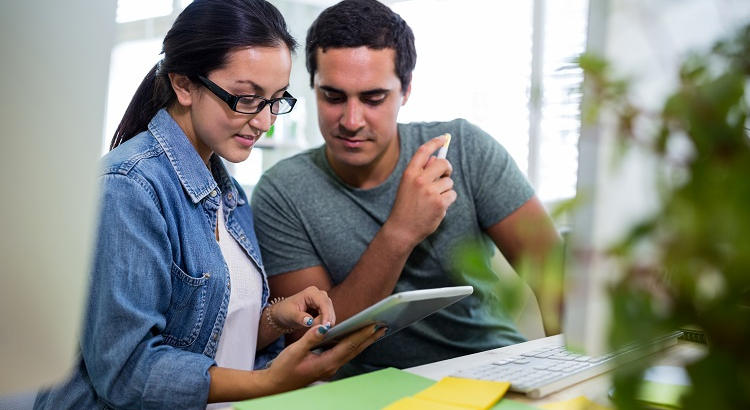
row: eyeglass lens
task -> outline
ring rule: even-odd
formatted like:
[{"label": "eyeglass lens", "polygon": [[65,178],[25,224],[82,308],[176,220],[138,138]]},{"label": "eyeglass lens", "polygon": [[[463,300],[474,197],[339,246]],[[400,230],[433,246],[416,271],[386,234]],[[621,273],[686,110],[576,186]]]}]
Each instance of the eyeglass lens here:
[{"label": "eyeglass lens", "polygon": [[[236,106],[236,110],[241,112],[252,113],[259,112],[261,108],[263,108],[268,101],[262,99],[257,97],[244,97],[239,99]],[[292,110],[292,106],[287,99],[277,99],[271,105],[271,112],[274,114],[282,114],[290,112]]]}]

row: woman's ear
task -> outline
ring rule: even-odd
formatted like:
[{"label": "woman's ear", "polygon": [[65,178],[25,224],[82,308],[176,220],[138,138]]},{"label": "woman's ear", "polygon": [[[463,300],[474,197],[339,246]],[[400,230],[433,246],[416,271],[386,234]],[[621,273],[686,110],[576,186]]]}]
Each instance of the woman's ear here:
[{"label": "woman's ear", "polygon": [[188,77],[183,74],[169,73],[170,84],[176,95],[178,103],[183,106],[188,107],[192,105],[192,98],[196,89],[195,85]]}]

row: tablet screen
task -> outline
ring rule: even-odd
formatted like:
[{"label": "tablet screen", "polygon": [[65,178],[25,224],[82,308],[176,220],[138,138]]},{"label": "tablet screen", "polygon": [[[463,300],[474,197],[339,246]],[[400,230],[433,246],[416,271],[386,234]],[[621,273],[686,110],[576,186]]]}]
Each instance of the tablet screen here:
[{"label": "tablet screen", "polygon": [[440,288],[416,290],[397,293],[389,296],[377,303],[331,328],[323,340],[317,347],[331,346],[349,334],[365,326],[376,323],[388,328],[385,337],[398,331],[467,296],[473,292],[473,286],[457,286]]}]

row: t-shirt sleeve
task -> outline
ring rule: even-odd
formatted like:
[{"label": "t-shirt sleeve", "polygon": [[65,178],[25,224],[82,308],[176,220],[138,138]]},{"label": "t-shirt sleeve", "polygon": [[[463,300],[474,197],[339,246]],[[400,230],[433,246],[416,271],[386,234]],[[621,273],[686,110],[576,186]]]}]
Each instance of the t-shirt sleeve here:
[{"label": "t-shirt sleeve", "polygon": [[534,190],[513,159],[502,145],[488,134],[479,128],[464,120],[459,120],[462,161],[461,162],[462,170],[469,181],[480,227],[485,230],[505,218],[534,196]]},{"label": "t-shirt sleeve", "polygon": [[260,247],[265,269],[268,276],[273,276],[309,267],[323,265],[306,230],[302,219],[293,198],[286,192],[284,181],[276,177],[265,174],[259,181],[253,191],[251,200],[256,234]]}]

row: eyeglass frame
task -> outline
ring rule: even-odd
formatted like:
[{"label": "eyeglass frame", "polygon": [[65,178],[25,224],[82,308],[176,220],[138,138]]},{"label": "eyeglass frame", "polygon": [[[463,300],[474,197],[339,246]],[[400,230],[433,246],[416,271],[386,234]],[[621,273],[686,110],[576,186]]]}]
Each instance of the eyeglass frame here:
[{"label": "eyeglass frame", "polygon": [[[272,115],[282,115],[287,114],[292,111],[297,101],[288,91],[284,91],[283,97],[267,99],[261,96],[252,94],[246,95],[235,95],[230,93],[215,83],[204,76],[199,75],[198,78],[201,83],[210,91],[220,99],[226,103],[232,111],[243,114],[256,114],[260,112],[268,105]],[[248,112],[238,111],[236,107],[241,98],[251,98],[260,99],[257,110],[254,112]],[[275,103],[282,100],[286,100],[290,107],[289,111],[282,113],[274,113],[272,108]]]}]

